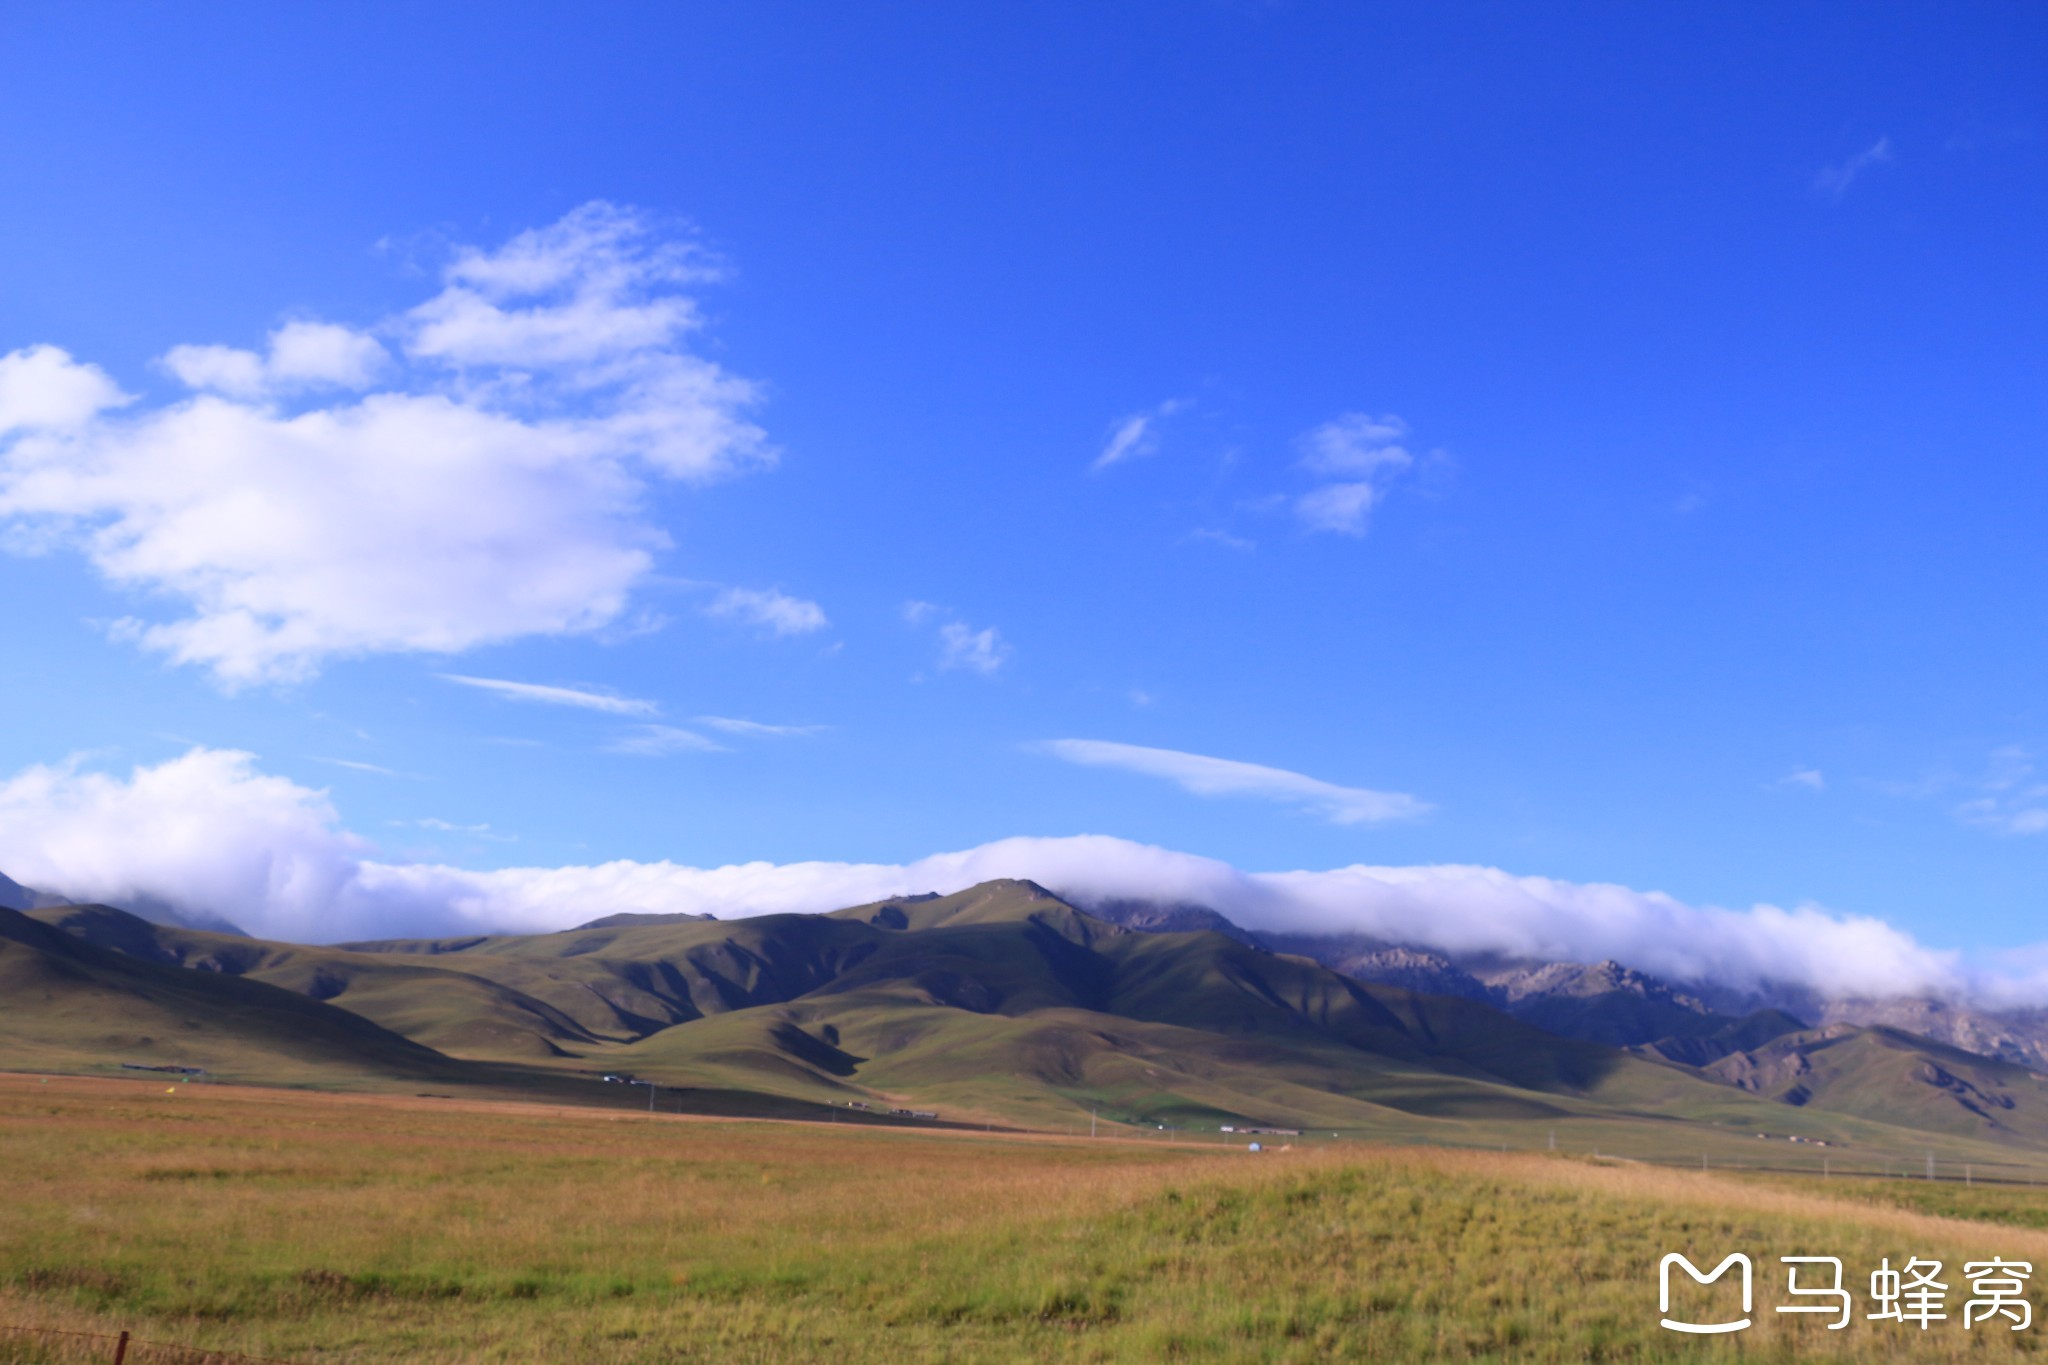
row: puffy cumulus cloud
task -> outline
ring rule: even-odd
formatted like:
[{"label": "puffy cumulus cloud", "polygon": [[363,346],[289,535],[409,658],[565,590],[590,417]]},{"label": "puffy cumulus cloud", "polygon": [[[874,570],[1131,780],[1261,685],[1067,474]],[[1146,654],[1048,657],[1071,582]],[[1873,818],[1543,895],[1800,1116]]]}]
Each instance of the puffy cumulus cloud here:
[{"label": "puffy cumulus cloud", "polygon": [[130,401],[110,378],[95,367],[78,364],[67,353],[52,345],[38,345],[0,356],[0,437],[23,432],[67,431],[89,421],[103,411]]},{"label": "puffy cumulus cloud", "polygon": [[215,391],[239,398],[254,398],[299,387],[367,388],[390,358],[376,338],[342,325],[298,320],[271,333],[267,355],[220,345],[178,345],[164,355],[162,365],[190,389]]},{"label": "puffy cumulus cloud", "polygon": [[1288,770],[1185,752],[1099,740],[1059,739],[1033,746],[1040,751],[1076,765],[1113,768],[1168,780],[1194,795],[1250,797],[1297,805],[1340,825],[1375,823],[1418,816],[1431,810],[1429,804],[1407,794],[1341,786]]},{"label": "puffy cumulus cloud", "polygon": [[304,941],[343,939],[358,924],[398,924],[401,919],[371,913],[360,882],[370,844],[344,830],[328,795],[260,771],[249,753],[195,748],[178,759],[136,768],[125,778],[82,769],[78,762],[32,767],[0,784],[0,864],[25,884],[80,900],[120,903],[152,899],[196,915],[250,913],[263,934]]},{"label": "puffy cumulus cloud", "polygon": [[693,249],[636,212],[596,203],[497,248],[456,251],[431,299],[366,331],[302,320],[277,329],[263,353],[210,345],[173,348],[163,365],[195,392],[161,405],[129,404],[106,374],[48,345],[0,356],[0,513],[19,545],[75,544],[110,582],[184,602],[182,619],[123,622],[117,633],[178,662],[206,666],[226,686],[305,677],[331,657],[394,651],[449,653],[517,637],[590,631],[615,620],[667,541],[645,506],[655,481],[706,481],[772,463],[774,453],[747,414],[756,389],[687,349],[700,318],[684,288],[711,276]]},{"label": "puffy cumulus cloud", "polygon": [[1394,415],[1375,417],[1360,413],[1346,413],[1307,432],[1299,440],[1302,468],[1326,481],[1294,500],[1295,511],[1309,529],[1362,537],[1367,532],[1371,511],[1382,501],[1395,479],[1414,464],[1416,459],[1402,443],[1409,433],[1406,423]]},{"label": "puffy cumulus cloud", "polygon": [[2006,1003],[2048,1000],[2048,946],[2012,955],[1997,972],[1966,970],[1956,954],[1929,949],[1883,921],[1804,907],[1705,908],[1617,885],[1573,883],[1474,866],[1346,867],[1325,871],[1245,872],[1221,861],[1105,836],[1014,838],[903,864],[819,862],[692,867],[664,861],[483,870],[378,861],[367,843],[344,829],[327,794],[260,771],[248,753],[199,749],[119,778],[68,764],[32,768],[0,784],[0,870],[28,885],[81,898],[117,901],[151,898],[187,912],[221,914],[260,935],[302,941],[566,928],[608,912],[710,912],[724,917],[827,910],[916,891],[952,892],[998,876],[1030,878],[1082,904],[1128,899],[1207,905],[1252,928],[1361,933],[1443,949],[1586,961],[1611,957],[1674,980],[1802,986],[1833,996],[1974,992]]}]

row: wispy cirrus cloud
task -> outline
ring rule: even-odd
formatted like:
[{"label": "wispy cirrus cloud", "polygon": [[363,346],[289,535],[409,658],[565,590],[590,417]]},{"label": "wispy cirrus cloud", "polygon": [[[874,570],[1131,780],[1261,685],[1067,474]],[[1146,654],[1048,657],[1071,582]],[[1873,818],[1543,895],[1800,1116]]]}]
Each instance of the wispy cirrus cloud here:
[{"label": "wispy cirrus cloud", "polygon": [[1208,797],[1243,796],[1297,806],[1339,825],[1367,824],[1418,817],[1432,810],[1430,804],[1408,794],[1342,786],[1284,769],[1186,752],[1100,740],[1062,739],[1043,742],[1031,747],[1067,762],[1087,766],[1112,768],[1171,781],[1191,794]]},{"label": "wispy cirrus cloud", "polygon": [[638,726],[630,732],[611,741],[604,746],[607,752],[644,757],[659,757],[687,753],[728,752],[725,746],[692,730],[668,725],[651,723]]},{"label": "wispy cirrus cloud", "polygon": [[1219,528],[1197,528],[1187,533],[1184,539],[1190,542],[1213,544],[1236,551],[1249,552],[1257,548],[1255,541]]},{"label": "wispy cirrus cloud", "polygon": [[1799,788],[1817,792],[1825,790],[1826,786],[1825,776],[1820,770],[1811,768],[1797,768],[1780,778],[1775,785],[1788,788]]},{"label": "wispy cirrus cloud", "polygon": [[[410,822],[412,826],[436,833],[455,835],[495,843],[516,843],[519,836],[494,832],[493,827],[487,822],[464,824],[449,821],[436,817],[423,817]],[[394,821],[395,825],[406,823]]]},{"label": "wispy cirrus cloud", "polygon": [[356,760],[319,756],[315,756],[315,761],[355,771],[376,775],[394,777],[404,777],[408,775],[382,765]]},{"label": "wispy cirrus cloud", "polygon": [[2039,772],[2032,752],[2023,746],[2011,745],[1992,751],[1988,771],[1974,784],[1977,793],[1957,805],[1956,816],[1965,823],[2002,834],[2023,836],[2048,833],[2048,784]]},{"label": "wispy cirrus cloud", "polygon": [[792,636],[812,633],[827,627],[830,622],[819,603],[788,595],[776,589],[755,589],[732,587],[721,590],[706,609],[710,615],[760,627],[777,636]]},{"label": "wispy cirrus cloud", "polygon": [[436,817],[423,817],[413,822],[418,827],[438,832],[453,833],[464,833],[478,835],[488,834],[492,827],[487,823],[461,825]]},{"label": "wispy cirrus cloud", "polygon": [[821,725],[790,725],[762,723],[746,719],[707,715],[692,718],[695,724],[737,736],[764,738],[788,738],[813,736],[824,732],[828,727]]},{"label": "wispy cirrus cloud", "polygon": [[110,584],[183,604],[183,615],[120,621],[114,637],[210,671],[224,688],[303,679],[334,658],[393,652],[448,654],[519,637],[590,633],[619,620],[668,539],[646,506],[655,485],[700,483],[773,464],[776,454],[750,419],[756,388],[689,349],[701,321],[690,289],[717,274],[694,246],[645,213],[596,202],[496,247],[454,250],[431,298],[364,328],[304,319],[275,328],[261,349],[183,344],[161,359],[188,394],[162,403],[138,401],[100,369],[47,344],[0,355],[0,521],[15,548],[77,548]]},{"label": "wispy cirrus cloud", "polygon": [[651,701],[588,689],[443,673],[437,675],[446,681],[490,692],[510,700],[570,707],[624,716],[651,716],[659,713],[659,708]]},{"label": "wispy cirrus cloud", "polygon": [[937,667],[942,671],[965,671],[988,677],[995,675],[1007,664],[1014,650],[994,626],[976,630],[945,608],[929,601],[911,600],[902,604],[900,611],[904,622],[916,628],[937,621],[939,652]]},{"label": "wispy cirrus cloud", "polygon": [[1159,446],[1159,428],[1161,423],[1186,409],[1189,405],[1185,399],[1169,399],[1157,405],[1119,419],[1112,427],[1105,445],[1089,466],[1090,473],[1099,472],[1121,462],[1155,453]]},{"label": "wispy cirrus cloud", "polygon": [[1871,168],[1890,162],[1894,158],[1889,136],[1880,136],[1875,142],[1836,165],[1824,168],[1815,176],[1814,187],[1816,191],[1831,198],[1840,199],[1855,181]]},{"label": "wispy cirrus cloud", "polygon": [[977,631],[956,620],[942,624],[939,634],[941,648],[938,666],[945,670],[964,670],[987,676],[995,674],[1005,665],[1013,651],[995,627],[987,627]]}]

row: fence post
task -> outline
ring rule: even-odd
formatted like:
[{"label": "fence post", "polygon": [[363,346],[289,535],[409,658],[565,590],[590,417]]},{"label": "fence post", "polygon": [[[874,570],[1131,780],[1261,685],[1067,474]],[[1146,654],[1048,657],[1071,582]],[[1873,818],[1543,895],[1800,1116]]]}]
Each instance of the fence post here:
[{"label": "fence post", "polygon": [[114,1365],[123,1365],[130,1338],[129,1331],[124,1330],[119,1333],[114,1358]]}]

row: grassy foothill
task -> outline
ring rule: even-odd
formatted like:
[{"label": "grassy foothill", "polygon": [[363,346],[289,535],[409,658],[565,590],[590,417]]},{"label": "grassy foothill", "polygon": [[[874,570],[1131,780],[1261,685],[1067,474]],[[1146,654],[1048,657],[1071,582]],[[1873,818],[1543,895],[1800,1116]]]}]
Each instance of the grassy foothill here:
[{"label": "grassy foothill", "polygon": [[[1844,1332],[1780,1313],[1779,1254],[1839,1254],[1857,1286],[1880,1257],[2020,1258],[2048,1268],[2048,1192],[1907,1182],[1702,1173],[1561,1157],[1327,1143],[1261,1153],[1157,1141],[897,1131],[413,1098],[8,1074],[0,1079],[0,1324],[112,1332],[295,1360],[404,1361],[1625,1360],[1969,1360],[2033,1353],[2043,1330],[1962,1329],[1956,1293],[1950,1321],[1925,1330],[1859,1321]],[[1679,1339],[1657,1325],[1656,1261],[1674,1249],[1705,1263],[1738,1248],[1758,1258],[1757,1326],[1733,1339]],[[14,1334],[0,1333],[0,1359],[86,1359]]]}]

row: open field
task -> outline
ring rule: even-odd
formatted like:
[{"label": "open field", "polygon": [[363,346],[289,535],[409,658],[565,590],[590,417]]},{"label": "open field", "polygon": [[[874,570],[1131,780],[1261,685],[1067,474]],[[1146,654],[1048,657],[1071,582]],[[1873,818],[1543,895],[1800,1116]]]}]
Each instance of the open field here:
[{"label": "open field", "polygon": [[[1582,1159],[1328,1142],[1259,1156],[1196,1143],[905,1131],[129,1081],[0,1076],[0,1160],[10,1195],[0,1206],[0,1323],[96,1330],[302,1360],[907,1360],[1734,1359],[1963,1359],[2032,1353],[2038,1334],[1943,1323],[1928,1332],[1860,1321],[1842,1333],[1778,1314],[1777,1255],[1839,1254],[1855,1287],[1880,1257],[1939,1256],[1951,1265],[1995,1254],[2048,1266],[2048,1192],[1939,1183],[1688,1172]],[[1670,1249],[1704,1261],[1741,1248],[1759,1259],[1757,1327],[1730,1341],[1680,1340],[1657,1326],[1655,1264]],[[0,1359],[51,1359],[18,1342],[0,1341]]]}]

